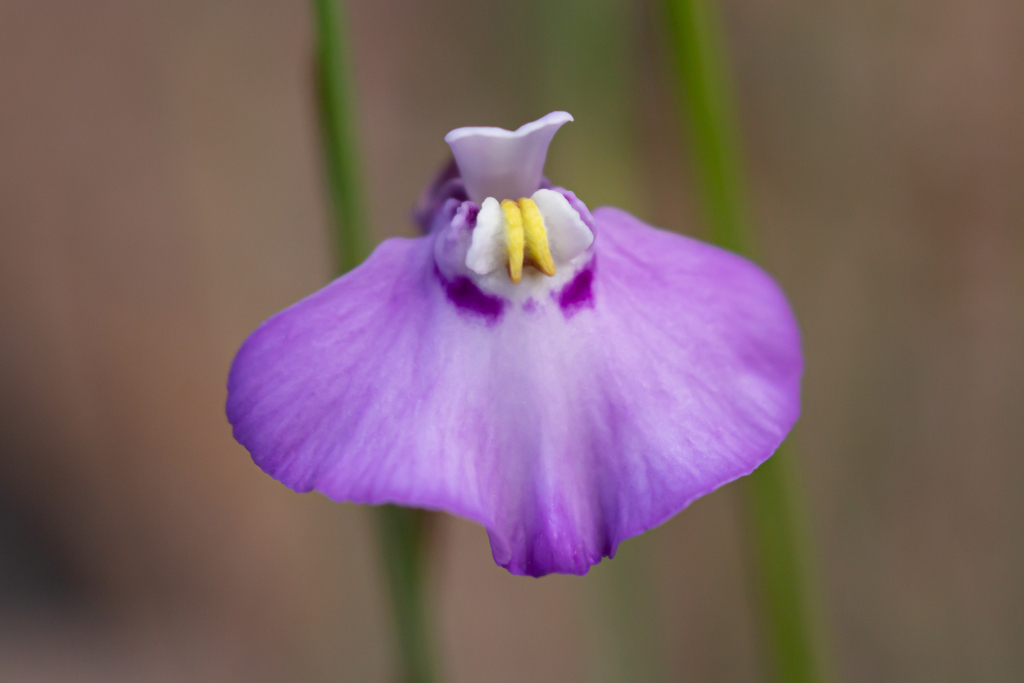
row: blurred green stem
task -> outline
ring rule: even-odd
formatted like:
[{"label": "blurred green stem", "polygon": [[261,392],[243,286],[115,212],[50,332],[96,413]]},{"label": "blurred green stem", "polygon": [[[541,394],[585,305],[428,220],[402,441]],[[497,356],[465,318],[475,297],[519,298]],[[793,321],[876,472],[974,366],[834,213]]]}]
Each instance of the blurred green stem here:
[{"label": "blurred green stem", "polygon": [[[342,274],[359,265],[369,254],[370,239],[367,233],[358,168],[358,151],[353,93],[345,43],[346,25],[342,0],[314,0],[314,11],[317,33],[316,63],[325,163],[335,226],[335,259],[337,274]],[[391,599],[400,658],[399,679],[403,683],[430,683],[435,680],[429,624],[425,598],[426,530],[431,512],[387,505],[377,510],[381,552]]]},{"label": "blurred green stem", "polygon": [[432,512],[387,505],[377,510],[382,550],[394,612],[399,646],[402,656],[403,669],[400,673],[400,680],[409,683],[429,683],[435,680],[432,642],[426,610],[425,593],[427,546]]},{"label": "blurred green stem", "polygon": [[813,555],[792,454],[788,441],[745,482],[753,539],[759,563],[759,587],[763,597],[765,617],[763,627],[766,641],[771,647],[767,663],[773,667],[768,673],[782,683],[809,683],[827,680],[824,635],[822,624],[820,600]]},{"label": "blurred green stem", "polygon": [[[810,683],[824,680],[824,659],[812,549],[792,457],[787,444],[783,444],[772,458],[748,478],[747,487],[751,527],[759,571],[758,584],[763,597],[763,630],[769,657],[768,678],[786,683]],[[665,0],[668,18],[696,164],[704,195],[704,205],[711,240],[724,247],[753,258],[755,247],[749,227],[739,137],[723,41],[713,0]]]},{"label": "blurred green stem", "polygon": [[687,107],[691,141],[705,199],[705,212],[709,225],[709,235],[714,242],[726,248],[750,256],[753,246],[747,223],[747,209],[736,121],[731,99],[731,84],[712,0],[666,0],[682,94]]},{"label": "blurred green stem", "polygon": [[354,94],[350,85],[350,68],[345,44],[346,28],[344,9],[340,0],[313,0],[317,33],[316,73],[320,104],[324,154],[336,233],[335,260],[338,274],[343,274],[360,264],[370,254],[358,167],[358,149],[355,119]]}]

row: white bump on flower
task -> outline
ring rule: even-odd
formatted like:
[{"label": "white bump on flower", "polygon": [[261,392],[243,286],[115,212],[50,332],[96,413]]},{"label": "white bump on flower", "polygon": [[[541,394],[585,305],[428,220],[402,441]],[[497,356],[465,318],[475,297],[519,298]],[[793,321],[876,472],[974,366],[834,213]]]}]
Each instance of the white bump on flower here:
[{"label": "white bump on flower", "polygon": [[556,265],[570,262],[590,246],[594,238],[593,234],[583,221],[578,213],[561,193],[553,190],[541,189],[534,193],[532,197],[543,217],[547,232],[550,250]]},{"label": "white bump on flower", "polygon": [[466,266],[472,271],[480,275],[485,275],[497,269],[505,264],[507,257],[507,247],[503,213],[499,203],[494,197],[488,197],[481,205],[472,235],[472,241],[466,256]]}]

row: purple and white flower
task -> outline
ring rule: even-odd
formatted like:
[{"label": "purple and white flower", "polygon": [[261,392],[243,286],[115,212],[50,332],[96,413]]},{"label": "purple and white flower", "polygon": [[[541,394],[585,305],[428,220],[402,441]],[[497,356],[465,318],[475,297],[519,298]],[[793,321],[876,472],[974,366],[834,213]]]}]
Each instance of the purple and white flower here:
[{"label": "purple and white flower", "polygon": [[572,192],[551,186],[543,176],[544,159],[553,134],[573,117],[557,111],[512,132],[495,128],[458,128],[446,137],[456,160],[425,193],[416,212],[424,236],[388,239],[359,267],[266,321],[243,344],[229,373],[227,411],[236,438],[264,471],[298,492],[316,490],[335,500],[441,509],[485,526],[495,562],[514,574],[585,573],[626,539],[662,523],[697,498],[755,469],[775,451],[799,416],[802,357],[797,325],[781,289],[757,265],[717,247],[655,228],[614,207],[590,211]]}]

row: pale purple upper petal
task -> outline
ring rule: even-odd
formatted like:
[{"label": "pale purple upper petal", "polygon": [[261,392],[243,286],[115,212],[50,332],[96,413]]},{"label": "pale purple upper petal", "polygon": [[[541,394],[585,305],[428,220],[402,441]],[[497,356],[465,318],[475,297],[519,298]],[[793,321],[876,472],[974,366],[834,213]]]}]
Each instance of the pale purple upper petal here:
[{"label": "pale purple upper petal", "polygon": [[568,112],[556,111],[512,131],[494,127],[464,127],[453,130],[444,137],[451,148],[470,200],[480,205],[489,196],[498,200],[528,197],[540,187],[548,147],[554,135],[563,124],[574,119]]},{"label": "pale purple upper petal", "polygon": [[[623,212],[605,207],[585,216],[597,235],[587,262],[544,301],[513,302],[483,291],[468,277],[441,274],[434,257],[439,231],[414,240],[393,239],[382,244],[362,266],[264,323],[243,345],[231,370],[227,411],[236,436],[265,471],[297,491],[317,490],[334,499],[366,503],[391,503],[445,510],[486,526],[496,562],[515,574],[582,573],[628,538],[660,523],[703,494],[753,470],[774,452],[798,417],[802,359],[797,326],[781,290],[761,269],[740,257],[698,241],[651,228]],[[449,212],[453,225],[472,213],[471,207]]]}]

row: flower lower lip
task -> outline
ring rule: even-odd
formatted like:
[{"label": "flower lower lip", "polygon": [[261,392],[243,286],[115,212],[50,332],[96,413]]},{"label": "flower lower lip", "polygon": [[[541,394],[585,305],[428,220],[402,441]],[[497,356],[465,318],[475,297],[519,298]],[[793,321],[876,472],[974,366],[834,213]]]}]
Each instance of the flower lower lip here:
[{"label": "flower lower lip", "polygon": [[413,240],[388,240],[360,267],[265,323],[245,342],[231,369],[227,410],[236,437],[265,471],[298,491],[319,490],[333,499],[443,509],[487,526],[496,562],[516,574],[583,573],[627,538],[657,525],[701,495],[751,471],[774,451],[798,416],[802,361],[796,324],[777,286],[754,265],[717,248],[648,227],[622,212],[606,209],[596,213],[595,253],[576,269],[545,280],[566,280],[544,297],[516,302],[481,290],[468,276],[447,277],[434,262],[435,233]]}]

